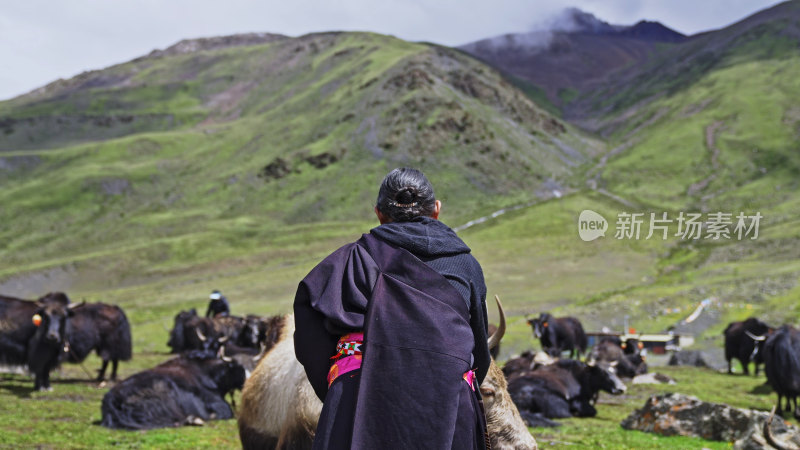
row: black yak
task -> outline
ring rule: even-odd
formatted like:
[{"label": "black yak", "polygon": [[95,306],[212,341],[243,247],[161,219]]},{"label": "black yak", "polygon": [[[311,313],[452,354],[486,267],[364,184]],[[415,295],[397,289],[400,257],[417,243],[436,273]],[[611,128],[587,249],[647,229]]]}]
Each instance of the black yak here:
[{"label": "black yak", "polygon": [[137,373],[118,383],[104,395],[101,407],[102,425],[111,428],[136,429],[147,429],[176,426],[187,424],[201,424],[206,420],[228,419],[233,418],[233,411],[223,397],[236,389],[241,389],[245,380],[245,369],[231,358],[219,357],[215,352],[199,351],[188,351],[151,369]]},{"label": "black yak", "polygon": [[98,373],[97,381],[103,381],[108,364],[112,363],[110,379],[115,381],[117,377],[118,362],[131,360],[132,353],[132,346],[130,325],[123,310],[119,306],[100,303],[88,303],[76,310],[70,320],[71,324],[68,342],[67,362],[81,363],[93,349],[103,361]]}]

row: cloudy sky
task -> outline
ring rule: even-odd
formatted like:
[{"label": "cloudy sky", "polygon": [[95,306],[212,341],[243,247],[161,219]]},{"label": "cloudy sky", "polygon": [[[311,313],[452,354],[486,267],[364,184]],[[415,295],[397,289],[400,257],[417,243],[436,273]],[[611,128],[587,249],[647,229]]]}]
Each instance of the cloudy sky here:
[{"label": "cloudy sky", "polygon": [[577,7],[613,24],[632,24],[642,19],[659,21],[687,35],[723,27],[780,1],[771,0],[370,0],[146,0],[0,0],[0,99],[8,99],[60,78],[68,78],[86,70],[99,69],[143,55],[156,48],[164,48],[184,38],[204,37],[247,32],[272,32],[295,36],[317,31],[346,30],[375,31],[414,41],[428,41],[448,45],[457,45],[506,33],[538,30],[548,26],[563,8]]}]

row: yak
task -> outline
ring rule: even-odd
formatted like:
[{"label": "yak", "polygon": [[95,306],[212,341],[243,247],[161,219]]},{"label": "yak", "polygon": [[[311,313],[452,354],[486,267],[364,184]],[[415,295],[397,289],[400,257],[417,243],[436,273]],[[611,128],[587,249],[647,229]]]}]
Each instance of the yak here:
[{"label": "yak", "polygon": [[742,365],[744,374],[749,376],[749,363],[752,361],[754,365],[755,376],[759,374],[759,365],[764,362],[761,353],[765,335],[774,330],[765,323],[758,319],[752,317],[743,321],[731,322],[724,331],[724,340],[725,358],[728,364],[728,374],[733,373],[732,362],[734,358],[739,360]]},{"label": "yak", "polygon": [[209,420],[233,419],[233,411],[224,396],[242,387],[246,377],[244,368],[234,360],[209,351],[188,351],[153,368],[139,372],[118,383],[104,395],[101,406],[102,425],[110,428],[133,429],[147,429],[177,426],[188,424],[197,425]]},{"label": "yak", "polygon": [[786,400],[785,411],[794,411],[794,417],[800,419],[800,410],[797,406],[797,398],[800,394],[800,330],[790,325],[783,325],[770,335],[764,344],[764,358],[767,381],[776,393],[778,398],[777,409],[781,411],[781,401],[785,396]]},{"label": "yak", "polygon": [[542,366],[555,363],[558,359],[551,356],[545,352],[539,351],[535,353],[529,350],[516,357],[507,360],[502,369],[502,371],[506,379],[510,381],[514,377],[518,375],[535,369]]},{"label": "yak", "polygon": [[586,363],[575,360],[566,359],[516,376],[509,382],[508,388],[510,396],[519,410],[524,413],[540,414],[547,418],[584,417],[596,416],[596,410],[593,405],[599,391],[603,390],[616,395],[625,392],[626,388],[616,375],[613,364],[597,363],[591,360]]},{"label": "yak", "polygon": [[245,318],[234,316],[225,316],[210,318],[198,316],[195,308],[187,311],[182,311],[175,316],[174,323],[167,345],[171,348],[171,353],[178,353],[188,350],[198,350],[204,347],[203,340],[198,337],[203,336],[216,339],[221,338],[241,348],[259,349],[263,343],[271,341],[274,337],[269,335],[270,319],[253,315],[249,315]]},{"label": "yak", "polygon": [[174,317],[174,325],[170,332],[170,336],[167,344],[171,349],[171,353],[180,353],[187,350],[198,350],[203,348],[203,340],[197,336],[212,336],[213,332],[213,326],[210,319],[201,317],[197,314],[196,309],[192,308],[191,310],[185,311],[181,311]]},{"label": "yak", "polygon": [[[244,449],[274,448],[279,449],[302,449],[311,448],[322,405],[306,377],[305,371],[294,355],[294,319],[292,315],[283,316],[280,337],[277,343],[262,359],[253,374],[245,384],[242,394],[242,401],[238,420],[240,439]],[[508,394],[506,381],[501,370],[492,362],[487,375],[479,388],[485,405],[488,431],[492,449],[537,449],[536,441],[528,431],[517,410]],[[505,320],[501,307],[499,331],[489,338],[489,345],[492,349],[499,343],[505,331]]]},{"label": "yak", "polygon": [[647,365],[642,354],[639,350],[638,343],[635,339],[630,339],[625,343],[621,344],[625,346],[624,348],[613,340],[603,339],[592,348],[587,359],[602,362],[616,364],[616,374],[621,377],[630,378],[647,373]]},{"label": "yak", "polygon": [[118,362],[131,360],[132,354],[132,345],[130,324],[124,312],[119,306],[100,303],[88,303],[76,310],[70,320],[71,328],[68,339],[68,349],[66,356],[68,362],[79,363],[83,361],[93,349],[102,360],[102,366],[98,371],[97,381],[103,381],[109,362],[113,363],[109,379],[116,381],[117,377]]},{"label": "yak", "polygon": [[49,378],[51,371],[58,366],[64,352],[70,327],[69,318],[82,304],[71,304],[68,297],[62,291],[48,294],[35,301],[25,300],[12,297],[0,296],[0,364],[22,366],[26,366],[35,377],[34,390],[52,390]]},{"label": "yak", "polygon": [[542,349],[553,356],[560,356],[562,352],[568,350],[570,359],[576,354],[579,358],[586,351],[587,345],[587,338],[581,323],[577,318],[571,317],[565,317],[557,318],[546,312],[540,314],[539,318],[527,320],[532,327],[535,337],[539,338],[542,346]]}]

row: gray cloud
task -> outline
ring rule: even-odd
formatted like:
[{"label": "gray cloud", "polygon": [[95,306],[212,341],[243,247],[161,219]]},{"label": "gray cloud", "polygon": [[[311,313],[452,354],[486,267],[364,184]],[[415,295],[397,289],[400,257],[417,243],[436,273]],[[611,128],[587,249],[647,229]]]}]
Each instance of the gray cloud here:
[{"label": "gray cloud", "polygon": [[59,1],[37,0],[0,0],[0,99],[10,98],[60,78],[68,78],[86,70],[99,69],[143,55],[156,48],[164,48],[184,38],[213,36],[246,32],[273,32],[296,36],[315,31],[343,30],[375,31],[414,41],[429,41],[447,45],[457,45],[502,34],[546,29],[564,7],[577,7],[613,24],[631,24],[642,19],[657,20],[679,31],[689,34],[722,27],[778,2],[774,0],[672,0],[668,2],[651,0],[581,0],[558,2],[538,0],[342,0],[335,2],[320,0],[271,1],[257,0],[139,0],[135,1],[81,0]]}]

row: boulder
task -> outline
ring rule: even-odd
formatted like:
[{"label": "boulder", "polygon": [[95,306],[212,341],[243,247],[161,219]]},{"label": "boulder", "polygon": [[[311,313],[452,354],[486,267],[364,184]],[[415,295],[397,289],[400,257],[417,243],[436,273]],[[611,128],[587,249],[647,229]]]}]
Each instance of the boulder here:
[{"label": "boulder", "polygon": [[[728,405],[704,402],[695,397],[676,393],[650,397],[644,407],[634,412],[621,422],[621,426],[626,429],[655,433],[667,436],[690,436],[732,443],[734,449],[749,450],[771,448],[764,433],[764,424],[770,416],[768,412],[754,410],[734,408]],[[770,430],[779,448],[800,448],[800,429],[791,425],[787,425],[780,417],[776,417],[771,422]]]},{"label": "boulder", "polygon": [[632,384],[668,384],[672,385],[676,384],[676,380],[664,374],[651,372],[646,374],[636,375],[632,380]]},{"label": "boulder", "polygon": [[684,350],[680,351],[674,352],[670,358],[668,365],[673,366],[683,366],[706,367],[710,367],[705,360],[701,351],[695,350]]}]

